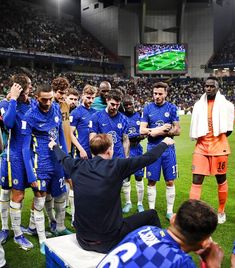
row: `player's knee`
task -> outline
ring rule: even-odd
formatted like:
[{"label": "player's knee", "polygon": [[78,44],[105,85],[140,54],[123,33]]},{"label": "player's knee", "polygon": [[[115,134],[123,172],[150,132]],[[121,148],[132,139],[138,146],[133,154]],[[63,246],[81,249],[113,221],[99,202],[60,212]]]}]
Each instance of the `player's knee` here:
[{"label": "player's knee", "polygon": [[156,185],[156,181],[148,180],[148,186],[155,186]]},{"label": "player's knee", "polygon": [[34,197],[34,209],[38,211],[42,211],[44,207],[45,203],[45,201],[46,197]]},{"label": "player's knee", "polygon": [[66,194],[66,193],[63,194],[57,197],[54,197],[54,203],[57,204],[64,204],[66,201],[66,197],[67,199]]},{"label": "player's knee", "polygon": [[143,177],[141,176],[135,176],[135,180],[140,182],[141,180],[142,182]]},{"label": "player's knee", "polygon": [[175,186],[174,185],[174,180],[169,180],[171,181],[166,181],[166,186],[171,187]]},{"label": "player's knee", "polygon": [[202,184],[204,179],[204,175],[202,175],[194,174],[193,177],[193,184],[201,185]]},{"label": "player's knee", "polygon": [[216,175],[216,179],[218,184],[221,184],[225,182],[226,180],[226,174],[221,174],[223,175]]},{"label": "player's knee", "polygon": [[45,198],[46,202],[51,202],[53,198],[52,198],[51,194],[47,194],[46,196],[46,200]]},{"label": "player's knee", "polygon": [[11,199],[13,202],[20,203],[23,201],[24,197],[24,191],[17,191],[13,190],[12,192],[12,196]]}]

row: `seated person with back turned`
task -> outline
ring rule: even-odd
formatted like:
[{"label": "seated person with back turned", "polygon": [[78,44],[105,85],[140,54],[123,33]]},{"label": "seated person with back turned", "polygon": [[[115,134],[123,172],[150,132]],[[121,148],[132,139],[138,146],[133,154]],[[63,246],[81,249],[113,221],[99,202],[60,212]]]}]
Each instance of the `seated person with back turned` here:
[{"label": "seated person with back turned", "polygon": [[160,227],[161,225],[156,211],[151,209],[123,219],[120,196],[123,180],[128,176],[138,170],[156,161],[167,148],[175,142],[170,138],[166,138],[158,145],[148,152],[141,156],[127,159],[112,159],[113,153],[113,141],[111,135],[107,134],[98,134],[90,140],[90,148],[92,153],[95,157],[91,159],[74,159],[61,150],[59,146],[52,140],[48,145],[50,149],[54,151],[57,158],[64,168],[66,172],[72,179],[74,190],[75,212],[75,227],[78,242],[83,249],[102,253],[106,253],[119,243],[128,233],[144,225],[151,225]]},{"label": "seated person with back turned", "polygon": [[210,237],[217,227],[217,214],[209,205],[204,202],[197,200],[188,200],[182,204],[178,210],[177,214],[174,214],[170,220],[170,226],[166,229],[161,229],[154,226],[143,226],[127,235],[120,243],[120,244],[109,253],[104,258],[98,265],[97,268],[119,268],[123,267],[128,268],[197,268],[188,252],[196,252],[200,256],[204,263],[201,267],[216,268],[220,268],[224,256],[223,251]]}]

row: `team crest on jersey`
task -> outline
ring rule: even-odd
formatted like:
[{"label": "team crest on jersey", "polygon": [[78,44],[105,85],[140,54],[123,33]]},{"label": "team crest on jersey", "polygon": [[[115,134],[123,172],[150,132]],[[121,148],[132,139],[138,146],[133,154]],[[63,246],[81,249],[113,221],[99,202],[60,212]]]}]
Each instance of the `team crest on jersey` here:
[{"label": "team crest on jersey", "polygon": [[53,128],[49,130],[48,135],[49,133],[49,138],[52,138],[54,141],[57,140],[58,136],[58,130],[55,128]]},{"label": "team crest on jersey", "polygon": [[18,179],[14,179],[13,182],[14,185],[18,185],[19,182]]},{"label": "team crest on jersey", "polygon": [[164,116],[167,117],[171,116],[170,115],[169,112],[165,112]]},{"label": "team crest on jersey", "polygon": [[46,185],[46,181],[43,180],[41,183],[42,187],[45,187]]},{"label": "team crest on jersey", "polygon": [[117,126],[120,130],[122,128],[122,124],[120,123],[118,123]]},{"label": "team crest on jersey", "polygon": [[149,170],[147,173],[148,178],[149,177],[151,176],[151,172]]},{"label": "team crest on jersey", "polygon": [[140,125],[140,121],[136,121],[136,124],[139,125]]},{"label": "team crest on jersey", "polygon": [[1,177],[1,180],[4,184],[5,178],[5,177]]},{"label": "team crest on jersey", "polygon": [[57,116],[56,115],[54,119],[57,124],[59,121],[59,117]]}]

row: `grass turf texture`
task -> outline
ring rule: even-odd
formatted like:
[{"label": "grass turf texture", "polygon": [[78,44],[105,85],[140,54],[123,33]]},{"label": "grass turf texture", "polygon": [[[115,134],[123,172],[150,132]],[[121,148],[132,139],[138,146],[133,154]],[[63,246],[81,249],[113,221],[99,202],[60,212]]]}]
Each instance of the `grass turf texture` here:
[{"label": "grass turf texture", "polygon": [[184,71],[185,69],[185,52],[179,52],[173,51],[171,52],[164,52],[164,53],[148,57],[141,60],[139,60],[138,69],[140,71],[162,71],[160,70],[167,71]]},{"label": "grass turf texture", "polygon": [[[179,174],[179,179],[176,180],[176,197],[174,210],[175,212],[182,202],[188,199],[192,179],[191,170],[191,164],[192,154],[194,146],[194,142],[190,141],[188,134],[189,132],[190,116],[181,116],[180,120],[181,128],[181,135],[175,138],[176,142],[177,155]],[[234,133],[229,137],[232,153],[229,158],[229,166],[227,175],[229,184],[229,196],[226,208],[227,220],[225,224],[219,225],[213,236],[213,240],[219,243],[224,250],[225,256],[222,267],[226,268],[230,266],[230,258],[233,242],[235,238],[235,204],[235,183],[234,179],[235,167],[234,159],[235,145],[235,136]],[[40,254],[37,237],[25,236],[34,244],[34,248],[27,252],[19,248],[13,241],[13,233],[11,230],[10,234],[10,238],[4,246],[7,262],[11,268],[32,268],[30,267],[39,268],[45,267],[45,257]],[[207,202],[216,209],[218,205],[217,190],[217,185],[214,177],[206,177],[203,186],[202,197],[201,199]],[[165,186],[164,180],[162,179],[158,184],[157,182],[157,193],[156,210],[157,210],[163,226],[165,229],[170,223],[165,219],[166,209]],[[27,190],[24,205],[22,219],[22,224],[27,226],[29,220],[29,216],[32,197],[31,190]],[[136,212],[136,192],[134,179],[132,179],[132,197],[133,207],[128,216]],[[71,231],[73,230],[70,226],[71,218],[66,214],[66,225]],[[148,209],[146,188],[145,187],[144,206],[147,210]],[[198,263],[198,258],[193,255],[194,260]],[[144,141],[144,146],[147,144]]]}]

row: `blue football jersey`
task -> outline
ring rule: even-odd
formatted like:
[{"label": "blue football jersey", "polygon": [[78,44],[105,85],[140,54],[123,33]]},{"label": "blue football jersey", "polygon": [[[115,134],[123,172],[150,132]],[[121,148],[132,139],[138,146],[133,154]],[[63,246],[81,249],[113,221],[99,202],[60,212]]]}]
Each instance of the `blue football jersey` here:
[{"label": "blue football jersey", "polygon": [[84,149],[86,152],[90,154],[89,137],[89,124],[91,119],[92,113],[93,115],[96,111],[95,109],[91,108],[89,109],[84,106],[85,105],[80,105],[71,112],[70,117],[70,124],[76,128],[78,135],[78,141]]},{"label": "blue football jersey", "polygon": [[128,122],[126,116],[125,116],[119,112],[113,117],[110,116],[106,111],[107,110],[102,110],[92,115],[91,119],[90,128],[90,132],[99,133],[106,133],[112,135],[114,146],[114,158],[117,157],[125,157],[124,152],[123,144],[122,142],[123,138],[123,134],[128,134]]},{"label": "blue football jersey", "polygon": [[130,115],[126,114],[124,115],[127,117],[128,121],[128,135],[129,139],[134,138],[140,136],[140,128],[141,114],[138,112],[136,112]]},{"label": "blue football jersey", "polygon": [[59,135],[62,131],[62,119],[60,111],[54,104],[47,113],[42,112],[37,105],[29,110],[25,115],[24,119],[22,123],[22,135],[32,135],[32,148],[34,160],[34,168],[46,171],[54,171],[55,165],[57,161],[53,152],[49,149],[48,145],[51,138],[57,143],[59,143]]},{"label": "blue football jersey", "polygon": [[[160,127],[167,123],[172,124],[173,122],[177,122],[179,121],[179,117],[177,112],[177,108],[174,104],[167,102],[166,102],[161,106],[159,106],[152,102],[153,103],[151,103],[144,107],[143,115],[140,122],[144,122],[148,123],[148,128],[151,128]],[[148,137],[148,142],[152,144],[157,144],[161,142],[164,138],[163,136],[159,136],[155,137]]]},{"label": "blue football jersey", "polygon": [[23,136],[21,135],[21,131],[22,121],[26,112],[30,109],[31,105],[30,101],[26,103],[21,103],[14,100],[10,100],[9,102],[5,102],[5,104],[1,107],[1,111],[3,118],[4,125],[9,129],[8,145],[9,151],[9,157],[13,156],[20,157],[22,156],[22,152]]},{"label": "blue football jersey", "polygon": [[192,260],[191,256],[190,256],[181,249],[179,244],[169,235],[167,231],[154,226],[144,226],[140,228],[135,230],[126,236],[119,244],[119,245],[106,255],[102,261],[98,264],[97,268],[123,268],[121,267],[130,268],[196,268],[196,266]]}]

